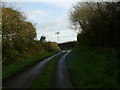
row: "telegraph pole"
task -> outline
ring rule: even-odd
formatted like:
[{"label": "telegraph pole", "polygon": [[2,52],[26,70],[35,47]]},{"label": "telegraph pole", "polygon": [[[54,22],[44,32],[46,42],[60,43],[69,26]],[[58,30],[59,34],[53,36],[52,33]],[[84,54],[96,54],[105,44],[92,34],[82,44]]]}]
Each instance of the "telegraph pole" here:
[{"label": "telegraph pole", "polygon": [[60,32],[56,32],[55,35],[56,33],[58,40],[58,44],[59,42],[59,36]]}]

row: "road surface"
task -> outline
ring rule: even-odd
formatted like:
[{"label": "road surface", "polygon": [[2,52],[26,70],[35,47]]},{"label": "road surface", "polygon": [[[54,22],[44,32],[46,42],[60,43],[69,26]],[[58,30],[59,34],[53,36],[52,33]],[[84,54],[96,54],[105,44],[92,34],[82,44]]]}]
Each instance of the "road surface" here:
[{"label": "road surface", "polygon": [[[46,59],[41,62],[40,62],[33,66],[20,73],[16,75],[14,76],[16,77],[10,78],[7,80],[3,82],[3,86],[10,88],[27,88],[32,84],[36,77],[36,76],[42,72],[43,68],[45,68],[49,61],[56,56],[62,54],[60,53],[57,54],[52,56]],[[54,87],[57,88],[73,88],[73,87],[70,81],[68,75],[69,77],[67,70],[67,68],[65,62],[65,57],[67,56],[68,52],[61,52],[64,53],[61,57],[62,58],[58,59],[56,68],[55,73],[55,83]]]},{"label": "road surface", "polygon": [[55,88],[73,88],[73,86],[69,78],[69,74],[67,69],[65,61],[66,57],[67,56],[69,52],[66,53],[58,60],[56,72],[56,84]]}]

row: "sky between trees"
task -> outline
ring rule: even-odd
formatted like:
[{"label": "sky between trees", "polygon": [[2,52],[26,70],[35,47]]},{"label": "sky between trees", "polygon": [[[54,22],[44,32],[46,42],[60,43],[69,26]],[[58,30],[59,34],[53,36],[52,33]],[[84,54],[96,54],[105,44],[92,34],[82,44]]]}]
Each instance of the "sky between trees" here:
[{"label": "sky between trees", "polygon": [[13,5],[13,7],[24,13],[28,21],[30,21],[35,24],[36,24],[37,37],[38,41],[42,35],[45,36],[47,41],[51,41],[58,42],[57,35],[54,33],[59,32],[60,32],[60,38],[59,43],[64,42],[72,41],[76,40],[76,36],[77,34],[74,30],[69,27],[71,27],[69,19],[69,11],[71,10],[73,3],[59,2],[11,2],[6,4],[10,5],[9,4]]}]

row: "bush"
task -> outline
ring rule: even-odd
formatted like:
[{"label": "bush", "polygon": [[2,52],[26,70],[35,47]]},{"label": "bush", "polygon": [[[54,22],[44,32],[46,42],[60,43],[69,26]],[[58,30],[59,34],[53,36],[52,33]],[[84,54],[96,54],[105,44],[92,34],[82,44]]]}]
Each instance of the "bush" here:
[{"label": "bush", "polygon": [[[3,65],[6,65],[11,64],[16,62],[16,58],[21,55],[19,53],[17,50],[13,49],[7,49],[7,50],[3,52],[6,54],[5,57],[3,56],[4,57],[3,60],[4,58]],[[3,53],[3,55],[4,55],[4,54]]]}]

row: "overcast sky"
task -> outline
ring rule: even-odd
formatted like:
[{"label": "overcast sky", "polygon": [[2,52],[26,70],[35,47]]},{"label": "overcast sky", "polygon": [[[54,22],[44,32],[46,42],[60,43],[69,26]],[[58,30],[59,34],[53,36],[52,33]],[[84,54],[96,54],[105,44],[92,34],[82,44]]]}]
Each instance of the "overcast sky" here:
[{"label": "overcast sky", "polygon": [[17,3],[12,2],[13,5],[19,10],[23,12],[24,12],[24,13],[27,18],[27,20],[28,20],[35,24],[36,23],[37,23],[36,25],[37,39],[39,40],[42,35],[46,36],[46,40],[49,41],[51,41],[58,42],[57,35],[54,33],[59,32],[60,32],[59,38],[60,37],[59,43],[65,42],[72,41],[76,40],[76,35],[78,34],[74,31],[76,30],[70,29],[71,24],[70,26],[69,15],[69,13],[72,8],[73,4],[75,4],[75,2],[15,2]]}]

